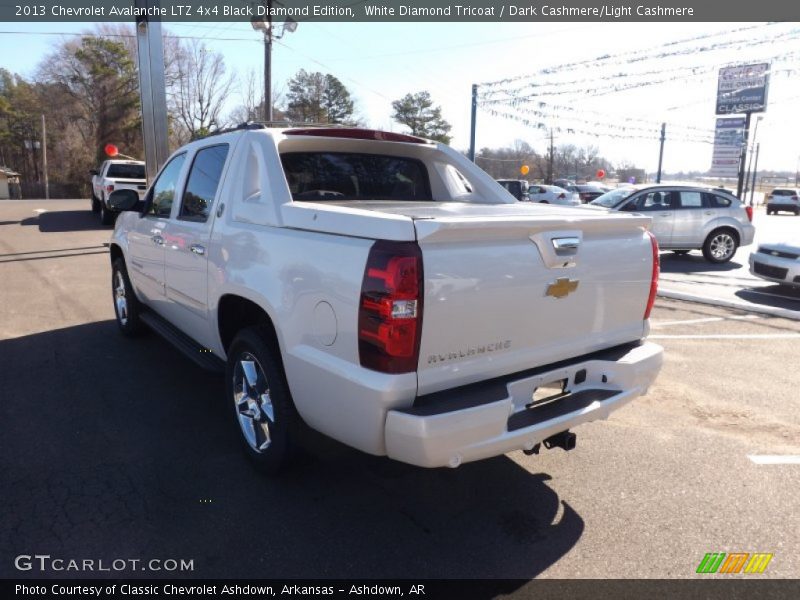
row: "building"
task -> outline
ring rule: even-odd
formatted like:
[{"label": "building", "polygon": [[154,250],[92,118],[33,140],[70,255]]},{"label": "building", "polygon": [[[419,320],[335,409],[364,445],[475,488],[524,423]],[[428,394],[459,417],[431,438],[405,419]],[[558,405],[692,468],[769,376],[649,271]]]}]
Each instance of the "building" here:
[{"label": "building", "polygon": [[19,174],[8,168],[0,165],[0,200],[5,199],[16,199],[20,198]]}]

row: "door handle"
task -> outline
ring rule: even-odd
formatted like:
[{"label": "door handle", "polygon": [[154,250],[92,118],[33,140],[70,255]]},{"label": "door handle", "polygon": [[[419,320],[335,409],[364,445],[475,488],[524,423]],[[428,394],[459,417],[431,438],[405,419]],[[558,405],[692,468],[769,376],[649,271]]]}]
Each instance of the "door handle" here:
[{"label": "door handle", "polygon": [[660,213],[659,216],[666,217],[672,216],[671,215],[671,213]]},{"label": "door handle", "polygon": [[711,211],[705,211],[704,215],[713,215],[713,212]]},{"label": "door handle", "polygon": [[155,244],[160,245],[164,245],[164,238],[159,235],[155,235],[151,237],[151,239]]},{"label": "door handle", "polygon": [[196,244],[192,244],[190,247],[190,251],[197,255],[203,256],[205,253],[205,249],[202,245]]}]

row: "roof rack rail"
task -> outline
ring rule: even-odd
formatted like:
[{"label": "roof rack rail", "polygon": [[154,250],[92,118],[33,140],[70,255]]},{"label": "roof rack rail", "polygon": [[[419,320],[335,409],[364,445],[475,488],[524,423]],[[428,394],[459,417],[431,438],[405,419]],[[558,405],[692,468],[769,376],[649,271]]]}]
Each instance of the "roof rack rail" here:
[{"label": "roof rack rail", "polygon": [[252,122],[244,122],[235,126],[214,131],[202,136],[197,136],[191,140],[194,141],[241,130],[254,130],[266,128],[264,124]]}]

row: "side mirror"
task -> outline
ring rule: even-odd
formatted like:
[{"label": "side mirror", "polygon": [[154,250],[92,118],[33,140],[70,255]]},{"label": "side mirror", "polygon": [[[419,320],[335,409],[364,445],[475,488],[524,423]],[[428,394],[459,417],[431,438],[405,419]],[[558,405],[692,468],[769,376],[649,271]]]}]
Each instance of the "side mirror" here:
[{"label": "side mirror", "polygon": [[95,176],[99,175],[99,170],[95,169],[90,169],[89,172],[90,175]]},{"label": "side mirror", "polygon": [[108,197],[106,202],[111,209],[118,212],[127,211],[140,211],[143,205],[140,201],[137,192],[127,189],[113,191]]}]

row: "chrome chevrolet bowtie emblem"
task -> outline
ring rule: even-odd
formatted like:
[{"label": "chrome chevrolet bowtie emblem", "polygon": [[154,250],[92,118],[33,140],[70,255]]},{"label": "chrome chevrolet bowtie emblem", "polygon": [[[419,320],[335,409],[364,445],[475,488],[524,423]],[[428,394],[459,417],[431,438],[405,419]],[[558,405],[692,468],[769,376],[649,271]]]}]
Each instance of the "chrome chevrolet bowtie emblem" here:
[{"label": "chrome chevrolet bowtie emblem", "polygon": [[561,298],[565,297],[577,289],[579,282],[578,280],[571,280],[567,278],[559,278],[553,283],[549,284],[546,291],[546,295],[557,298]]}]

